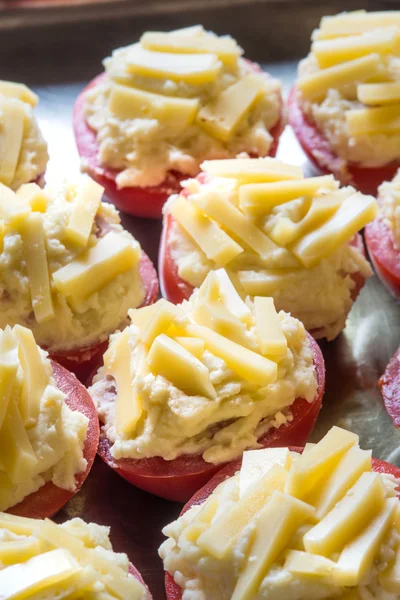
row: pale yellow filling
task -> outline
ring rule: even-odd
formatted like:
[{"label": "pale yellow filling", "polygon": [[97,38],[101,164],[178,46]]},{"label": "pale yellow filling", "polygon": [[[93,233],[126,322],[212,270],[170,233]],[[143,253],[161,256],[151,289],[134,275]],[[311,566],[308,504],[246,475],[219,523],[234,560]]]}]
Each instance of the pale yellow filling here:
[{"label": "pale yellow filling", "polygon": [[379,188],[378,195],[379,193],[380,211],[380,216],[388,226],[392,233],[395,247],[396,249],[400,250],[400,175],[399,171],[391,182],[384,182]]}]

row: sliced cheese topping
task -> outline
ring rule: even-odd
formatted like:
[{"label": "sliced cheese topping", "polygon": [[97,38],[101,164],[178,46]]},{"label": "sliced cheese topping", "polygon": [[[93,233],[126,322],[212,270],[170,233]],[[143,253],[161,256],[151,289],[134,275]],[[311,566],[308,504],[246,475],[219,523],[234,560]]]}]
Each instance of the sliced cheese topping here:
[{"label": "sliced cheese topping", "polygon": [[[217,446],[213,430],[220,421],[228,420],[227,430],[234,429],[233,420],[239,429],[267,427],[267,420],[262,425],[258,422],[269,415],[275,417],[276,411],[274,404],[278,399],[279,411],[288,409],[296,397],[296,381],[292,372],[298,361],[303,365],[306,376],[304,393],[310,402],[314,399],[316,382],[311,353],[301,323],[276,311],[272,298],[256,298],[254,304],[241,298],[224,270],[211,271],[204,283],[188,303],[176,306],[162,299],[152,306],[129,311],[132,325],[113,337],[104,358],[104,365],[90,391],[99,409],[100,419],[106,422],[106,433],[113,444],[111,452],[121,448],[125,456],[160,455],[168,459],[171,453],[185,454]],[[115,400],[102,394],[114,379]],[[293,329],[289,337],[285,324],[285,318],[289,318]],[[225,452],[237,454],[237,450],[225,443]],[[248,431],[240,443],[249,444]],[[270,399],[263,406],[263,402],[272,393],[276,400]],[[240,418],[249,415],[249,424]],[[172,449],[167,446],[172,437]],[[222,424],[221,439],[225,429]],[[232,440],[233,446],[240,440]]]},{"label": "sliced cheese topping", "polygon": [[[13,329],[7,327],[4,331],[0,330],[0,509],[5,510],[22,501],[24,497],[36,491],[49,480],[59,487],[71,490],[75,489],[75,474],[85,469],[87,463],[83,457],[83,446],[86,436],[88,419],[79,412],[72,412],[65,403],[65,395],[57,389],[53,376],[51,365],[44,352],[37,346],[31,331],[17,324]],[[30,552],[29,548],[23,551]]]},{"label": "sliced cheese topping", "polygon": [[399,591],[398,578],[399,501],[395,496],[396,483],[390,475],[372,472],[371,454],[360,449],[357,436],[335,426],[318,444],[308,445],[301,455],[284,449],[268,449],[245,452],[239,473],[219,485],[204,503],[195,506],[163,530],[168,539],[160,548],[160,555],[164,561],[164,568],[179,581],[185,595],[193,591],[212,600],[248,600],[266,597],[292,597],[293,590],[297,590],[295,598],[360,598],[367,594],[379,598]]},{"label": "sliced cheese topping", "polygon": [[41,521],[0,513],[2,540],[0,544],[0,597],[12,600],[18,600],[43,597],[50,598],[95,598],[99,600],[144,600],[149,594],[144,585],[130,573],[130,564],[127,555],[113,552],[109,537],[109,528],[91,523],[86,523],[80,519],[73,519],[61,525],[57,525],[48,519]]}]

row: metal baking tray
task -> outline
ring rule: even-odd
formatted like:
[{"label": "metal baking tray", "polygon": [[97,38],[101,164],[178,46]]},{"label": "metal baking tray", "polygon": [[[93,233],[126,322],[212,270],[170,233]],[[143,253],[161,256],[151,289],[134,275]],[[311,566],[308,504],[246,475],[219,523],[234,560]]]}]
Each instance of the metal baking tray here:
[{"label": "metal baking tray", "polygon": [[[169,29],[199,22],[221,33],[229,30],[248,51],[248,56],[261,63],[265,69],[282,80],[286,95],[296,74],[296,57],[308,51],[310,31],[318,24],[322,11],[331,14],[347,8],[363,8],[362,2],[347,3],[337,0],[322,3],[312,0],[235,0],[230,8],[227,22],[226,0],[208,2],[175,0],[143,1],[118,0],[115,4],[107,1],[90,11],[86,8],[43,9],[42,13],[27,9],[17,11],[11,2],[0,4],[0,77],[23,81],[31,85],[40,96],[37,113],[43,133],[48,142],[51,157],[46,178],[50,183],[75,174],[80,169],[71,127],[73,101],[89,79],[101,71],[101,61],[113,48],[132,42],[144,29]],[[327,371],[327,384],[322,411],[311,439],[317,440],[335,423],[359,433],[362,447],[372,448],[375,456],[400,465],[400,435],[385,412],[377,384],[378,379],[400,342],[400,307],[375,276],[367,282],[351,312],[346,328],[336,340],[322,345]],[[151,496],[132,487],[98,459],[84,487],[57,516],[57,522],[76,516],[111,526],[114,549],[128,553],[132,561],[142,573],[156,600],[164,597],[163,572],[157,549],[162,540],[161,528],[179,515],[180,505]],[[123,224],[140,242],[145,251],[156,265],[161,226],[160,222],[133,218],[123,215]],[[282,137],[278,154],[281,159],[310,168],[291,130],[287,128]],[[395,8],[395,2],[368,2],[368,9]]]}]

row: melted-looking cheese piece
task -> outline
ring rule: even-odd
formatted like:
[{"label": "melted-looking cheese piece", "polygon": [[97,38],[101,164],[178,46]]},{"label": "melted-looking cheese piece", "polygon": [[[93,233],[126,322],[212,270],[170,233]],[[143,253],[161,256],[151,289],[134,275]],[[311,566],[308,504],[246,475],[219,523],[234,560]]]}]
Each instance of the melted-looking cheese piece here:
[{"label": "melted-looking cheese piece", "polygon": [[99,600],[145,600],[149,594],[144,585],[130,573],[130,565],[128,557],[124,554],[114,552],[109,539],[109,528],[91,523],[86,523],[77,517],[59,526],[48,519],[41,521],[0,513],[1,532],[0,553],[0,597],[12,600],[26,600],[45,597],[49,600],[66,597],[81,598],[91,598]]},{"label": "melted-looking cheese piece", "polygon": [[[163,530],[168,539],[159,550],[166,571],[173,576],[188,600],[201,596],[211,600],[280,598],[317,599],[374,597],[394,599],[399,590],[398,563],[400,533],[398,516],[400,507],[395,491],[392,477],[371,471],[371,453],[360,450],[357,436],[335,426],[318,444],[307,446],[301,456],[283,449],[268,449],[246,452],[238,474],[222,482],[202,504],[194,506]],[[321,498],[330,499],[321,513]],[[317,474],[318,483],[312,493],[309,488],[315,483]]]}]

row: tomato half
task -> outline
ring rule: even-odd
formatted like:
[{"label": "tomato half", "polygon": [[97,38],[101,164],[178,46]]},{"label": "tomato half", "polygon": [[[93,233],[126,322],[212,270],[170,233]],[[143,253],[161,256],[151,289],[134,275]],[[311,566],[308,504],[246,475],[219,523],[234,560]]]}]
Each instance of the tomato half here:
[{"label": "tomato half", "polygon": [[[182,515],[195,505],[201,504],[208,498],[218,485],[235,474],[241,467],[242,460],[239,459],[228,464],[222,469],[203,487],[195,494],[183,508],[180,514]],[[182,600],[182,591],[179,585],[174,581],[173,576],[165,571],[165,587],[167,600]],[[375,472],[390,474],[397,478],[400,478],[400,468],[380,460],[372,458],[372,467]],[[290,447],[292,451],[302,452],[303,449],[298,447]]]},{"label": "tomato half", "polygon": [[296,88],[293,87],[288,97],[289,117],[289,122],[303,150],[313,165],[323,174],[332,174],[344,185],[351,185],[364,194],[376,195],[377,189],[382,182],[392,180],[397,170],[400,166],[400,162],[396,161],[380,167],[364,167],[358,163],[347,162],[347,176],[343,177],[342,166],[342,161],[333,151],[329,143],[310,118],[304,114],[297,100]]},{"label": "tomato half", "polygon": [[379,385],[387,412],[394,422],[395,426],[400,429],[400,347],[387,365],[385,372],[379,380]]},{"label": "tomato half", "polygon": [[370,257],[376,272],[385,285],[394,296],[400,299],[400,250],[396,249],[394,245],[394,241],[392,232],[382,219],[377,218],[365,227],[365,240]]},{"label": "tomato half", "polygon": [[[106,194],[111,201],[123,212],[139,217],[158,219],[162,218],[162,207],[170,195],[180,191],[180,182],[189,176],[174,170],[169,171],[166,180],[157,186],[117,188],[116,177],[120,171],[100,164],[98,157],[98,149],[96,132],[89,127],[84,116],[85,92],[103,82],[107,77],[107,73],[102,73],[90,82],[79,95],[75,103],[73,111],[73,126],[79,155],[85,160],[85,167],[92,178],[105,188]],[[274,157],[277,150],[280,135],[284,127],[284,121],[282,117],[277,124],[269,131],[273,138],[273,142],[270,149],[269,155]],[[261,71],[260,66],[253,64],[254,70]]]},{"label": "tomato half", "polygon": [[147,600],[152,600],[152,596],[149,589],[144,580],[141,574],[132,563],[129,563],[129,573],[143,585],[146,589],[147,594],[146,599]]},{"label": "tomato half", "polygon": [[54,515],[78,492],[89,474],[97,452],[99,436],[99,426],[97,412],[93,402],[86,388],[78,381],[76,377],[62,366],[51,360],[54,378],[59,389],[66,394],[66,402],[71,410],[82,412],[89,420],[86,439],[84,444],[83,455],[87,462],[86,470],[75,476],[76,489],[72,492],[58,487],[49,481],[37,491],[24,498],[24,500],[6,511],[12,514],[25,517],[43,519]]},{"label": "tomato half", "polygon": [[[102,357],[108,346],[108,339],[99,343],[89,347],[80,348],[76,350],[58,351],[60,352],[50,353],[51,358],[62,365],[67,369],[75,374],[82,383],[86,383],[90,374],[102,363]],[[152,304],[158,299],[159,287],[157,275],[153,264],[148,256],[143,251],[140,266],[140,274],[141,280],[145,289],[145,298],[141,306],[146,306]]]},{"label": "tomato half", "polygon": [[[183,455],[172,461],[167,461],[160,457],[137,459],[124,459],[114,460],[111,455],[109,439],[101,432],[98,452],[102,459],[122,477],[137,487],[160,497],[180,502],[184,502],[209,480],[223,465],[215,465],[205,462],[201,455]],[[312,348],[318,383],[317,395],[312,403],[300,398],[296,399],[291,408],[293,419],[288,424],[270,430],[258,441],[265,447],[276,447],[295,444],[305,444],[314,426],[321,407],[325,384],[325,368],[323,356],[317,344],[312,337],[308,335],[309,342]]]}]

